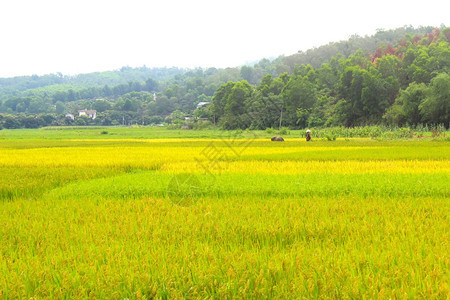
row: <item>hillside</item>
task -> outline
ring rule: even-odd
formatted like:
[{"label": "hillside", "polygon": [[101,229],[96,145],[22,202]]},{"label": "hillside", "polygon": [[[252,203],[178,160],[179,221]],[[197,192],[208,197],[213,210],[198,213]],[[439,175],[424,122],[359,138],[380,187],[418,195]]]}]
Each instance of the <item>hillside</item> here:
[{"label": "hillside", "polygon": [[[99,116],[96,120],[79,119],[78,125],[92,124],[105,125],[134,124],[147,124],[165,122],[181,125],[187,115],[209,120],[226,128],[263,128],[282,125],[292,127],[344,125],[348,126],[385,123],[400,125],[426,123],[444,123],[448,127],[448,98],[444,95],[431,95],[446,84],[450,64],[449,39],[449,28],[436,29],[432,27],[403,27],[392,30],[380,30],[372,36],[353,36],[347,41],[334,42],[317,48],[287,56],[281,56],[273,60],[263,59],[254,65],[223,69],[214,68],[189,70],[174,68],[124,68],[114,71],[67,76],[60,74],[26,76],[0,79],[0,113],[4,114],[0,123],[7,128],[53,125],[70,125],[71,121],[64,118],[65,113],[77,114],[77,110],[85,108],[98,110]],[[46,121],[23,123],[19,118],[46,113]],[[212,106],[195,109],[198,102],[212,102]],[[17,119],[12,126],[5,124],[5,117]],[[258,122],[248,117],[259,115]],[[238,121],[232,119],[239,115]],[[279,119],[283,111],[284,118]]]},{"label": "hillside", "polygon": [[105,85],[112,86],[123,84],[127,84],[131,81],[143,82],[150,78],[159,81],[165,81],[177,75],[185,73],[187,70],[176,68],[148,68],[144,66],[139,68],[124,67],[119,70],[103,72],[99,72],[69,76],[60,73],[40,76],[35,75],[31,76],[25,76],[9,78],[0,78],[0,99],[4,99],[12,96],[27,95],[32,95],[36,93],[45,92],[51,94],[57,91],[63,91],[71,89],[79,90],[94,87],[101,87]]}]

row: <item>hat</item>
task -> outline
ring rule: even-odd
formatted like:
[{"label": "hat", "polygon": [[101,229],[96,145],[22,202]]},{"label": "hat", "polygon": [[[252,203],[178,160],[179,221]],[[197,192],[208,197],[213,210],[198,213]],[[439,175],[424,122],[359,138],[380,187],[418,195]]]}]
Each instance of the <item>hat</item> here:
[{"label": "hat", "polygon": [[309,128],[307,131],[306,129],[306,132],[310,132]]}]

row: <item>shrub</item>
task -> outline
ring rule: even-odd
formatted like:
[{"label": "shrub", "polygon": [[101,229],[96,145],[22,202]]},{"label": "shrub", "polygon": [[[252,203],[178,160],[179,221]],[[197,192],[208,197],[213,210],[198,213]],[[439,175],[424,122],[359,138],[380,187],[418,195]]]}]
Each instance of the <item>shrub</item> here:
[{"label": "shrub", "polygon": [[196,130],[201,130],[212,129],[214,127],[212,123],[213,122],[207,121],[200,121],[193,123],[193,129]]},{"label": "shrub", "polygon": [[335,141],[337,137],[336,135],[328,134],[325,136],[328,141]]},{"label": "shrub", "polygon": [[283,127],[279,130],[279,134],[282,135],[289,135],[290,133],[287,127]]},{"label": "shrub", "polygon": [[414,133],[408,126],[407,128],[401,127],[403,128],[399,128],[399,130],[397,132],[397,137],[402,138],[412,138]]}]

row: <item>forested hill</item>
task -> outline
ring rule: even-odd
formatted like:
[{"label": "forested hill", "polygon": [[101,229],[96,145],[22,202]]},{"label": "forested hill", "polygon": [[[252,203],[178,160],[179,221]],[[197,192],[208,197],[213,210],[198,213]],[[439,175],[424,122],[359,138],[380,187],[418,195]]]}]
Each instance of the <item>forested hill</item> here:
[{"label": "forested hill", "polygon": [[[185,116],[209,121],[227,129],[242,128],[262,128],[284,126],[294,127],[378,124],[383,123],[398,125],[426,123],[449,123],[449,108],[450,28],[417,27],[403,27],[393,30],[379,30],[375,35],[368,37],[353,36],[349,40],[333,43],[289,56],[281,56],[273,60],[263,59],[254,65],[223,69],[210,68],[189,70],[174,68],[133,68],[125,67],[120,70],[70,76],[59,74],[40,76],[29,76],[0,79],[0,126],[7,128],[36,127],[48,125],[95,124],[101,125],[170,123],[174,126],[183,126]],[[69,113],[76,114],[78,110],[84,108],[97,110],[99,116],[94,120],[86,118],[66,119],[63,114]],[[211,102],[211,105],[197,107],[198,102]]]},{"label": "forested hill", "polygon": [[35,75],[31,76],[24,76],[9,78],[0,78],[0,99],[23,94],[28,94],[32,95],[35,91],[34,90],[40,88],[38,92],[45,92],[51,94],[57,91],[71,90],[77,90],[108,85],[109,86],[114,86],[131,82],[145,82],[147,79],[152,78],[157,81],[165,81],[170,79],[177,75],[183,74],[188,70],[177,68],[148,68],[144,66],[139,68],[123,67],[120,70],[82,74],[70,76],[59,73],[40,76]]},{"label": "forested hill", "polygon": [[371,55],[373,53],[378,49],[390,45],[395,45],[402,40],[411,39],[431,33],[435,28],[430,26],[428,27],[421,27],[416,29],[410,26],[408,27],[403,27],[392,30],[385,30],[379,29],[375,35],[362,37],[357,35],[351,36],[348,40],[330,43],[304,52],[300,51],[298,53],[285,57],[279,58],[284,64],[292,69],[295,65],[309,64],[314,68],[319,68],[323,63],[327,62],[333,57],[340,54],[345,58],[354,53],[359,49],[367,56]]},{"label": "forested hill", "polygon": [[[27,94],[33,94],[33,90],[39,88],[49,94],[59,91],[77,90],[108,85],[110,87],[131,82],[144,82],[150,78],[158,82],[163,82],[172,79],[177,75],[182,75],[192,70],[176,68],[148,68],[144,66],[139,68],[124,67],[119,70],[82,74],[70,76],[59,73],[40,76],[24,76],[9,78],[0,78],[0,100],[4,100],[9,97],[21,95],[25,90]],[[424,35],[433,31],[434,27],[423,27],[415,28],[407,26],[391,30],[378,30],[375,35],[362,37],[355,35],[345,41],[334,42],[312,49],[287,56],[280,56],[274,60],[262,59],[253,66],[253,72],[244,67],[243,75],[247,75],[245,79],[254,84],[259,83],[262,77],[268,73],[276,76],[285,72],[291,73],[296,65],[308,64],[316,68],[338,54],[347,57],[358,49],[362,50],[364,54],[369,55],[376,51],[376,49],[383,45],[395,44],[406,36]],[[236,69],[231,68],[231,75],[223,75],[224,79],[228,78],[238,80],[242,78],[236,77]],[[218,70],[214,68],[205,73],[206,77],[217,71],[228,72],[224,70]]]}]

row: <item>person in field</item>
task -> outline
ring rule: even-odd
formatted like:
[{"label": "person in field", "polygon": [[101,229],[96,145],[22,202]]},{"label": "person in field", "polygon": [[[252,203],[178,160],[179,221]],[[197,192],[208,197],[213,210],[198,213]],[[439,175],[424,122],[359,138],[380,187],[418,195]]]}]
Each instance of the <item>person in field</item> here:
[{"label": "person in field", "polygon": [[311,139],[311,133],[309,129],[306,131],[306,141],[310,141]]}]

